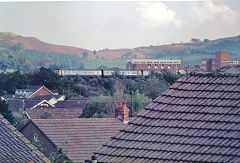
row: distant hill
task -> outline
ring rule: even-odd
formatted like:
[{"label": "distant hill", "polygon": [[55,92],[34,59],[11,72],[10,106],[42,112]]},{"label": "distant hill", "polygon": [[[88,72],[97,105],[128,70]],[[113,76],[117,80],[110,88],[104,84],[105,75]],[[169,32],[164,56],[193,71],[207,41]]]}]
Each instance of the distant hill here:
[{"label": "distant hill", "polygon": [[[129,59],[138,58],[172,58],[181,59],[183,66],[190,64],[192,65],[201,64],[201,59],[207,57],[214,57],[215,52],[221,50],[226,50],[231,51],[231,56],[240,58],[240,36],[229,37],[213,40],[204,39],[203,41],[196,38],[191,40],[191,42],[183,43],[176,43],[165,45],[149,46],[139,47],[131,49],[106,49],[95,51],[91,51],[86,49],[68,46],[50,44],[33,37],[26,37],[11,33],[0,32],[0,49],[4,55],[0,56],[0,66],[6,64],[15,69],[17,68],[27,61],[25,68],[27,72],[27,65],[32,65],[32,70],[40,66],[66,68],[76,68],[80,67],[89,68],[96,68],[100,66],[115,67],[125,68],[125,64]],[[11,55],[14,49],[24,49],[24,51],[19,50],[13,55]],[[3,52],[3,48],[8,48],[7,52]],[[19,63],[13,66],[11,62]],[[20,43],[24,47],[19,47]]]},{"label": "distant hill", "polygon": [[213,40],[209,40],[207,39],[203,40],[193,39],[193,42],[183,43],[175,43],[167,45],[149,46],[142,47],[138,47],[133,49],[106,49],[97,51],[97,56],[98,56],[110,59],[119,58],[127,59],[138,58],[176,58],[181,59],[184,65],[189,64],[200,64],[201,60],[201,58],[208,57],[212,57],[215,53],[217,51],[222,50],[226,50],[231,51],[231,55],[235,57],[240,57],[240,36],[236,36],[234,37],[229,37]]},{"label": "distant hill", "polygon": [[83,52],[87,52],[90,57],[93,53],[92,51],[80,48],[68,46],[58,45],[56,45],[44,42],[34,37],[24,37],[20,35],[15,34],[8,32],[0,32],[0,47],[3,46],[12,46],[16,44],[16,43],[20,43],[23,44],[25,49],[28,49],[42,51],[48,51],[61,53],[68,54],[75,54],[81,56],[82,56]]}]

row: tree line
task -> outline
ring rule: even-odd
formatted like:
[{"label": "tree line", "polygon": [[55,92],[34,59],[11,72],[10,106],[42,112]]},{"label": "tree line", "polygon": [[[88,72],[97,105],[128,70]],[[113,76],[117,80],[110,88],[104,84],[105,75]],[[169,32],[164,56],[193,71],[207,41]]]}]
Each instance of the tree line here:
[{"label": "tree line", "polygon": [[14,94],[16,89],[22,89],[27,88],[28,85],[44,85],[48,88],[53,90],[57,90],[61,94],[65,94],[67,99],[73,96],[78,96],[91,97],[91,99],[86,105],[83,111],[82,117],[113,117],[116,106],[118,102],[125,102],[131,111],[131,116],[135,116],[139,112],[148,104],[154,99],[158,96],[179,78],[180,76],[165,70],[160,73],[156,73],[152,72],[150,76],[146,78],[147,77],[128,78],[123,76],[116,70],[115,74],[111,78],[93,77],[82,77],[78,76],[74,77],[66,77],[60,76],[49,68],[41,67],[39,70],[33,73],[22,73],[18,71],[10,73],[0,73],[0,91],[1,95],[8,94]]}]

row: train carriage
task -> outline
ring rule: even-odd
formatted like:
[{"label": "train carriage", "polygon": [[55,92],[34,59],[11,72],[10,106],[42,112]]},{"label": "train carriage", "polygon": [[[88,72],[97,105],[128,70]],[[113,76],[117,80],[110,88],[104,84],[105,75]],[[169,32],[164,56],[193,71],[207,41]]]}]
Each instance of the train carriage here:
[{"label": "train carriage", "polygon": [[83,76],[90,77],[112,77],[114,73],[119,72],[120,75],[122,75],[126,77],[141,77],[141,76],[145,77],[149,76],[152,71],[142,70],[110,70],[92,69],[88,69],[70,70],[66,70],[58,69],[53,71],[55,72],[61,76],[80,76],[85,77]]},{"label": "train carriage", "polygon": [[102,70],[92,69],[87,69],[71,70],[65,70],[57,69],[59,70],[55,70],[55,72],[62,76],[83,76],[94,77],[98,77],[102,76]]},{"label": "train carriage", "polygon": [[120,70],[120,72],[123,76],[128,77],[140,77],[142,74],[140,70]]}]

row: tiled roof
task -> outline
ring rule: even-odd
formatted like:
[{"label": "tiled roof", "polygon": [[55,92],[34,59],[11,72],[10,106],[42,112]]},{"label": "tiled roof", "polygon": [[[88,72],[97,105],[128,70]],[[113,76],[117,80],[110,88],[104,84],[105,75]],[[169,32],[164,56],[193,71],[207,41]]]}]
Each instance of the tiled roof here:
[{"label": "tiled roof", "polygon": [[0,162],[32,162],[39,163],[46,162],[50,162],[47,158],[34,147],[27,139],[12,126],[9,123],[6,119],[5,120],[1,114],[0,116]]},{"label": "tiled roof", "polygon": [[67,100],[63,101],[60,101],[55,104],[56,107],[68,108],[71,107],[78,107],[82,108],[84,107],[86,103],[90,98],[82,97],[80,98],[71,98]]},{"label": "tiled roof", "polygon": [[66,119],[79,118],[82,113],[82,108],[47,108],[38,107],[31,109],[27,110],[27,112],[30,118],[33,119],[44,119],[42,118],[46,115],[50,115],[45,119]]},{"label": "tiled roof", "polygon": [[45,96],[42,95],[40,96],[36,96],[30,99],[31,100],[49,100],[53,98],[56,98],[57,99],[63,95],[43,95]]},{"label": "tiled roof", "polygon": [[24,107],[25,109],[29,109],[33,107],[43,101],[44,100],[40,100],[36,99],[38,100],[32,99],[28,99],[24,100]]},{"label": "tiled roof", "polygon": [[17,112],[20,110],[18,109],[23,109],[24,107],[24,103],[22,99],[16,99],[12,100],[9,100],[8,102],[9,106],[9,110],[11,110],[13,112]]},{"label": "tiled roof", "polygon": [[240,65],[236,65],[238,66],[226,66],[219,69],[219,72],[229,73],[234,74],[240,74]]},{"label": "tiled roof", "polygon": [[75,162],[84,162],[84,160],[89,159],[92,155],[94,151],[108,140],[112,136],[126,125],[122,123],[122,121],[116,118],[79,118],[77,119],[33,119],[32,121],[56,146],[61,146],[63,142],[67,141],[67,145],[64,146],[68,149],[67,157]]},{"label": "tiled roof", "polygon": [[179,80],[150,104],[143,111],[138,114],[136,118],[117,134],[113,137],[95,153],[99,162],[181,162],[240,162],[240,76],[227,74],[189,74]]},{"label": "tiled roof", "polygon": [[[31,85],[26,88],[24,89],[17,89],[17,91],[21,90],[22,91],[30,92],[34,92],[41,88],[42,87],[44,86],[39,86]],[[53,93],[57,93],[59,91],[55,90],[49,90]]]},{"label": "tiled roof", "polygon": [[34,99],[28,99],[24,98],[26,99],[18,99],[10,100],[8,101],[9,105],[9,109],[14,112],[18,112],[20,108],[21,109],[29,109],[43,101],[43,100],[32,98]]}]

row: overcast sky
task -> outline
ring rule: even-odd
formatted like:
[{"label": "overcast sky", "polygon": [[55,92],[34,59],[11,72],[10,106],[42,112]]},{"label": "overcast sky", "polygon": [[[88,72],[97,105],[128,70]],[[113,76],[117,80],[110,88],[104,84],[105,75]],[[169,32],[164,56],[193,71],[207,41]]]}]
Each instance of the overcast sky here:
[{"label": "overcast sky", "polygon": [[190,1],[186,2],[180,1],[159,1],[155,2],[143,1],[107,1],[103,2],[99,1],[57,2],[0,2],[0,32],[11,32],[25,36],[37,37],[39,39],[50,43],[73,46],[79,47],[92,50],[124,48],[132,48],[142,46],[157,45],[182,42],[187,42],[192,38],[198,38],[202,39],[206,38],[211,39],[240,35],[240,0],[217,0],[215,1]]}]

